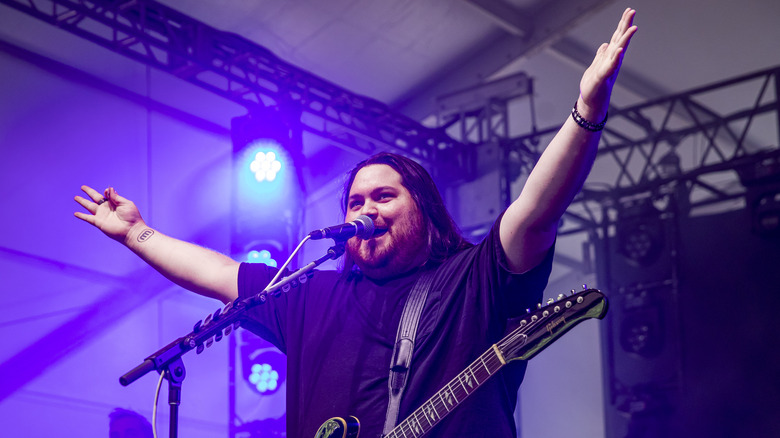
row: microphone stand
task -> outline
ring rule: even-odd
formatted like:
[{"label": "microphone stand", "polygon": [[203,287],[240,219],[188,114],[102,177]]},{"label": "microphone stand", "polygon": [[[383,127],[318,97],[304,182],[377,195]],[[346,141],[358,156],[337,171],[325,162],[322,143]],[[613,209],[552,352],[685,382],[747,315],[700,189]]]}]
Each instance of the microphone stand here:
[{"label": "microphone stand", "polygon": [[199,354],[212,345],[214,341],[218,342],[240,326],[240,319],[246,311],[267,301],[269,293],[278,296],[281,290],[285,292],[307,281],[312,270],[326,261],[340,257],[344,251],[344,242],[337,241],[334,246],[330,247],[326,254],[289,275],[257,294],[243,299],[238,298],[195,324],[192,332],[175,340],[146,358],[143,362],[119,378],[120,385],[127,386],[152,370],[159,371],[168,382],[168,389],[170,410],[169,437],[176,438],[178,434],[178,408],[181,402],[181,387],[186,374],[184,364],[181,358],[184,354],[193,349]]}]

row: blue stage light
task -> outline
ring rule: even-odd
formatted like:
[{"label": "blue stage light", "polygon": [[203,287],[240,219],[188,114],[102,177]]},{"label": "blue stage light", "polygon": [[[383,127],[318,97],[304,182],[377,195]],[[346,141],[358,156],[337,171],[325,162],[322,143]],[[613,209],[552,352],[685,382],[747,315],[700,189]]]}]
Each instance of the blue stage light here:
[{"label": "blue stage light", "polygon": [[277,267],[278,265],[277,261],[273,258],[271,252],[267,250],[264,249],[260,250],[250,250],[247,254],[246,262],[253,263],[263,263],[269,266],[273,267]]},{"label": "blue stage light", "polygon": [[240,347],[242,359],[242,373],[245,383],[255,392],[263,396],[270,396],[280,389],[286,378],[286,358],[281,352],[266,341],[262,340],[247,332],[242,329],[240,337],[244,344]]},{"label": "blue stage light", "polygon": [[289,154],[284,147],[274,140],[263,139],[253,141],[245,148],[236,154],[236,184],[238,208],[245,208],[249,210],[251,216],[260,217],[273,211],[270,207],[276,203],[287,202],[292,194],[298,190],[293,167]]},{"label": "blue stage light", "polygon": [[250,383],[254,385],[258,392],[262,394],[275,391],[278,387],[279,381],[279,374],[270,364],[266,363],[260,364],[257,363],[251,366],[251,373],[248,379]]},{"label": "blue stage light", "polygon": [[282,168],[282,163],[277,158],[275,151],[260,151],[256,152],[254,160],[250,164],[249,168],[254,173],[255,179],[259,182],[267,181],[270,182],[275,180],[277,175]]}]

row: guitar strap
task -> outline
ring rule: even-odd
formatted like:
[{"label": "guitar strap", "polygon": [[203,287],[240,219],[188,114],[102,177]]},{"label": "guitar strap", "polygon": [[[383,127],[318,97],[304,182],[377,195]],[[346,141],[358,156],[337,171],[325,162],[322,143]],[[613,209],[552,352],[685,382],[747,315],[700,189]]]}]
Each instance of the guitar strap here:
[{"label": "guitar strap", "polygon": [[398,419],[401,398],[405,388],[413,354],[415,338],[419,321],[436,269],[427,269],[417,280],[405,304],[399,325],[390,366],[389,380],[388,384],[389,390],[389,402],[383,432],[383,436],[387,435],[395,426]]}]

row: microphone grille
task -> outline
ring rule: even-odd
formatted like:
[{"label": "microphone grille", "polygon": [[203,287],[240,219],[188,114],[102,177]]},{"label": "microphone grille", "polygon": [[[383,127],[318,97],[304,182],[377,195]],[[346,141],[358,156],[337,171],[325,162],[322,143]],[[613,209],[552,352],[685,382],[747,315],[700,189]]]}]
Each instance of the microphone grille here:
[{"label": "microphone grille", "polygon": [[358,223],[356,236],[361,239],[368,239],[372,237],[374,233],[375,229],[375,225],[372,219],[365,215],[360,215],[353,221]]}]

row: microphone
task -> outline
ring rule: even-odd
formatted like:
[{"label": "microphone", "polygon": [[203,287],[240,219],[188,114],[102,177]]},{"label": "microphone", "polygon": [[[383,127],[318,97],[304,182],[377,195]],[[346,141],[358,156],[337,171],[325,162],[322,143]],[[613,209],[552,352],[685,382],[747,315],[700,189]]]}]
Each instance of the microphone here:
[{"label": "microphone", "polygon": [[313,231],[309,233],[311,240],[317,240],[325,238],[330,238],[339,241],[343,241],[355,236],[361,239],[369,239],[374,235],[375,227],[373,220],[369,217],[365,215],[360,215],[353,221],[343,224],[328,227],[318,230]]}]

